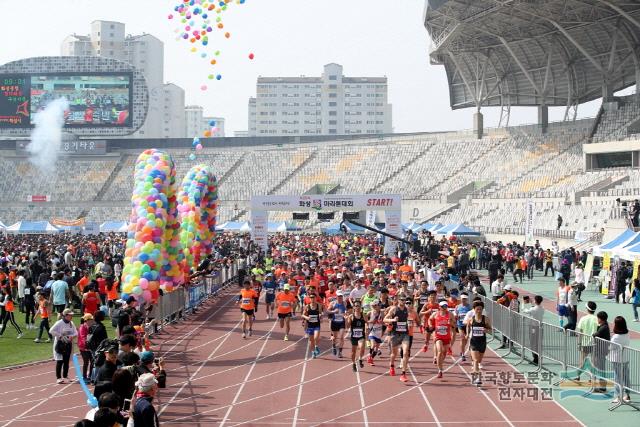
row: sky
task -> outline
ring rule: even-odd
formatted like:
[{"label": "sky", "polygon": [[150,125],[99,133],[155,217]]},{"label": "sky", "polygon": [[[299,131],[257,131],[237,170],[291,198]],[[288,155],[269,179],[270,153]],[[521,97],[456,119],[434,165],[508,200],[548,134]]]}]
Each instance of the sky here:
[{"label": "sky", "polygon": [[[0,0],[0,9],[16,19],[4,17],[0,30],[0,64],[28,57],[59,55],[62,40],[69,34],[88,34],[92,20],[112,20],[125,23],[127,34],[150,33],[164,42],[165,81],[177,84],[186,90],[186,105],[196,104],[204,107],[205,115],[225,117],[227,135],[247,129],[247,98],[255,96],[257,76],[319,76],[325,64],[333,62],[343,65],[345,76],[387,76],[389,80],[389,101],[393,106],[394,132],[413,132],[470,129],[474,109],[451,111],[444,67],[429,65],[428,50],[431,41],[423,24],[425,0],[246,0],[245,5],[233,5],[224,14],[224,31],[214,30],[207,52],[220,51],[219,64],[213,67],[197,53],[190,52],[191,44],[176,40],[177,21],[168,19],[178,1],[156,0],[36,0],[27,1]],[[510,124],[535,123],[538,118],[536,108],[513,108]],[[486,107],[483,111],[485,127],[497,127],[500,110]],[[580,107],[579,116],[594,117],[601,102],[595,101]],[[564,108],[550,109],[550,120],[562,120]],[[223,75],[221,81],[211,81],[206,78],[211,73]],[[232,34],[228,40],[223,35],[225,30]],[[255,54],[255,60],[249,60],[249,53]],[[202,91],[201,86],[207,84],[208,90]]]}]

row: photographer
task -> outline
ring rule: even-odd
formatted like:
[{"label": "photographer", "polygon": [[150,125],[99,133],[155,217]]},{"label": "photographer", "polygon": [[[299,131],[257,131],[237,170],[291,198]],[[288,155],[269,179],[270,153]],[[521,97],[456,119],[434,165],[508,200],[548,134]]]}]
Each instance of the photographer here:
[{"label": "photographer", "polygon": [[149,373],[153,374],[158,382],[158,388],[166,388],[166,374],[164,360],[163,358],[156,359],[153,352],[149,351],[144,351],[140,356],[140,364],[137,368],[139,377],[145,374]]}]

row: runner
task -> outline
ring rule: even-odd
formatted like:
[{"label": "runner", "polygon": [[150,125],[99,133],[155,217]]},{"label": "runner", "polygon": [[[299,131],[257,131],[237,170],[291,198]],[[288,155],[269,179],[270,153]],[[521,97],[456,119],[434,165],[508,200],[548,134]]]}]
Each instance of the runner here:
[{"label": "runner", "polygon": [[[407,307],[409,311],[408,323],[409,345],[408,349],[409,357],[411,356],[411,350],[413,342],[414,334],[415,327],[421,327],[421,323],[418,314],[413,306],[413,299],[410,297],[406,297],[405,302]],[[402,358],[404,355],[404,351],[402,348],[400,352]]]},{"label": "runner", "polygon": [[369,355],[367,361],[368,365],[374,366],[374,358],[381,354],[380,345],[382,342],[384,314],[380,309],[380,302],[376,300],[371,303],[372,309],[367,319],[368,323],[368,338],[370,345]]},{"label": "runner", "polygon": [[275,301],[277,285],[274,281],[272,273],[267,273],[265,283],[264,281],[263,287],[265,291],[265,301],[266,319],[271,319],[274,317],[275,309]]},{"label": "runner", "polygon": [[467,333],[470,337],[470,348],[472,359],[472,384],[479,386],[482,384],[481,365],[486,348],[487,342],[486,338],[487,332],[492,329],[490,319],[483,315],[484,305],[483,301],[475,301],[473,304],[473,316],[466,321]]},{"label": "runner", "polygon": [[354,313],[348,316],[346,321],[352,346],[351,356],[352,364],[352,368],[354,372],[357,372],[356,359],[356,354],[358,351],[358,363],[360,368],[364,368],[363,358],[365,349],[366,323],[362,308],[362,305],[360,301],[354,301]]},{"label": "runner", "polygon": [[302,317],[306,322],[306,334],[308,335],[309,343],[309,349],[312,350],[312,356],[315,360],[320,353],[319,346],[321,317],[322,307],[316,300],[316,294],[312,292],[309,296],[311,302],[307,305],[305,305],[303,312]]},{"label": "runner", "polygon": [[402,373],[399,379],[404,382],[408,381],[406,374],[408,367],[409,350],[410,338],[408,334],[408,327],[409,311],[404,299],[399,298],[396,306],[391,307],[388,313],[385,317],[384,322],[391,326],[391,350],[389,376],[395,376],[395,359],[397,358],[399,349],[403,348],[402,367]]},{"label": "runner", "polygon": [[249,326],[247,335],[252,336],[252,327],[254,316],[256,292],[251,287],[251,283],[247,278],[244,283],[236,302],[236,304],[240,303],[240,307],[242,315],[242,331],[243,329],[242,337],[246,339],[247,333],[247,323]]},{"label": "runner", "polygon": [[260,295],[262,291],[262,276],[257,276],[253,279],[253,283],[252,286],[257,296],[255,297],[254,298],[254,304],[255,306],[254,311],[253,320],[255,320],[255,315],[258,311],[258,307]]},{"label": "runner", "polygon": [[284,326],[285,330],[284,341],[287,341],[290,330],[290,323],[292,316],[292,310],[297,301],[296,296],[291,292],[289,283],[283,286],[283,291],[276,296],[276,303],[279,323],[281,330]]},{"label": "runner", "polygon": [[[468,339],[467,330],[466,324],[464,323],[466,316],[468,312],[472,311],[472,307],[469,303],[469,299],[468,294],[462,292],[461,297],[461,303],[456,306],[455,310],[456,326],[461,337],[460,356],[462,362],[466,361],[466,356],[465,356]],[[453,346],[453,340],[451,345]]]},{"label": "runner", "polygon": [[336,300],[331,303],[328,310],[331,321],[330,323],[332,347],[332,351],[333,355],[342,358],[342,352],[344,344],[345,326],[345,317],[346,307],[344,303],[344,298],[341,291],[338,291],[336,295]]},{"label": "runner", "polygon": [[435,332],[436,361],[438,368],[438,378],[443,378],[443,363],[451,343],[452,330],[455,326],[454,319],[448,310],[448,306],[446,301],[441,301],[439,304],[439,311],[431,315],[430,322]]},{"label": "runner", "polygon": [[372,302],[378,299],[376,293],[376,289],[372,286],[368,286],[366,293],[361,298],[363,313],[366,317],[372,310],[371,305]]},{"label": "runner", "polygon": [[427,302],[422,308],[419,314],[422,320],[423,325],[424,325],[422,329],[425,337],[425,343],[422,349],[422,352],[427,352],[429,343],[431,339],[431,335],[434,331],[434,329],[428,321],[433,313],[438,312],[439,306],[436,300],[436,295],[437,295],[435,291],[428,291],[428,297]]},{"label": "runner", "polygon": [[[458,296],[458,289],[454,289],[450,291],[450,295],[447,301],[448,306],[448,310],[455,322],[456,317],[455,310],[459,303]],[[453,347],[455,343],[457,336],[457,328],[454,327],[452,330],[452,335],[451,342],[447,351],[447,356],[453,356]]]}]

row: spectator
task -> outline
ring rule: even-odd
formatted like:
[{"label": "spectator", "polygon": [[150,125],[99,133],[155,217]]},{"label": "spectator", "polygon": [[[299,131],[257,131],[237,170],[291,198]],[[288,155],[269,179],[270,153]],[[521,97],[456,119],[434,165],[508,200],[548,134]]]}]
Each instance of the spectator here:
[{"label": "spectator", "polygon": [[156,359],[154,357],[154,353],[150,351],[144,351],[140,356],[140,364],[138,367],[138,372],[139,376],[148,373],[153,373],[157,380],[159,388],[166,388],[166,374],[164,362],[164,358]]},{"label": "spectator", "polygon": [[574,273],[575,281],[577,284],[577,301],[581,303],[581,295],[585,288],[585,278],[584,267],[582,262],[578,262],[574,269]]},{"label": "spectator", "polygon": [[136,340],[134,336],[130,334],[125,334],[127,335],[123,335],[119,338],[120,350],[118,356],[119,365],[123,363],[122,358],[125,354],[133,352],[136,346]]},{"label": "spectator", "polygon": [[53,348],[54,358],[56,361],[56,367],[55,371],[58,384],[63,384],[68,381],[69,362],[73,348],[73,338],[78,335],[77,329],[72,321],[73,313],[72,309],[64,309],[62,313],[62,317],[53,325],[49,331],[54,338]]},{"label": "spectator", "polygon": [[118,352],[117,341],[113,341],[112,344],[107,347],[104,352],[104,359],[100,365],[100,360],[95,361],[99,369],[96,376],[96,386],[94,390],[94,397],[99,398],[103,393],[112,391],[112,382],[113,376],[117,369],[117,360]]},{"label": "spectator", "polygon": [[105,316],[104,312],[97,310],[93,315],[94,322],[90,328],[89,331],[87,343],[87,349],[94,352],[102,342],[108,338],[107,330],[103,323]]},{"label": "spectator", "polygon": [[153,405],[153,399],[157,392],[158,386],[157,387],[158,382],[153,374],[142,374],[136,384],[137,390],[138,392],[136,396],[135,403],[132,402],[133,406],[133,413],[134,427],[155,427],[159,426],[158,416]]},{"label": "spectator", "polygon": [[23,336],[22,330],[21,329],[16,322],[14,314],[15,309],[14,298],[9,288],[5,286],[4,291],[4,299],[0,303],[3,307],[4,314],[2,321],[2,326],[0,329],[0,336],[3,335],[7,325],[10,322],[17,332],[16,338],[19,339]]},{"label": "spectator", "polygon": [[96,411],[94,418],[94,422],[96,425],[96,427],[119,427],[120,425],[117,413],[109,408],[101,408]]},{"label": "spectator", "polygon": [[491,289],[492,297],[493,301],[497,301],[502,295],[503,294],[503,290],[504,276],[502,275],[498,275],[496,280],[491,284]]},{"label": "spectator", "polygon": [[119,405],[119,400],[117,394],[111,392],[107,392],[102,394],[98,400],[98,407],[92,409],[86,414],[85,419],[91,420],[93,421],[97,411],[102,408],[106,408],[111,410],[117,413],[119,421],[122,426],[126,426],[126,418],[122,416],[119,412],[121,408]]},{"label": "spectator", "polygon": [[39,294],[38,297],[39,301],[38,306],[38,311],[37,316],[40,316],[41,320],[40,319],[39,330],[38,335],[34,342],[39,343],[41,342],[42,334],[45,330],[48,335],[47,343],[50,342],[53,337],[49,331],[50,327],[49,322],[49,309],[48,302],[46,298],[43,294]]},{"label": "spectator", "polygon": [[79,421],[74,424],[74,427],[97,427],[97,426],[94,421],[85,419]]},{"label": "spectator", "polygon": [[611,350],[609,354],[609,359],[612,363],[614,368],[615,398],[612,403],[616,404],[620,403],[620,398],[625,402],[631,402],[629,390],[630,385],[629,362],[629,358],[628,353],[623,350],[624,347],[630,347],[630,342],[629,333],[625,318],[621,316],[617,316],[614,320],[613,336],[611,338]]},{"label": "spectator", "polygon": [[100,301],[100,298],[94,287],[95,282],[91,282],[93,283],[88,285],[85,288],[85,292],[82,297],[82,301],[83,313],[91,313],[89,314],[95,313],[98,309]]},{"label": "spectator", "polygon": [[640,322],[638,313],[638,309],[640,306],[640,282],[638,279],[634,279],[633,284],[633,288],[631,292],[630,299],[630,304],[632,304],[633,311],[634,317],[634,322]]},{"label": "spectator", "polygon": [[81,354],[83,361],[83,369],[82,367],[83,378],[86,383],[90,382],[90,378],[87,376],[87,372],[91,373],[93,366],[93,362],[92,353],[87,342],[90,329],[93,325],[94,321],[93,315],[86,313],[81,319],[81,324],[78,330],[78,348]]},{"label": "spectator", "polygon": [[587,314],[581,318],[577,325],[577,331],[584,335],[582,338],[577,341],[581,352],[581,359],[579,371],[576,381],[580,381],[580,373],[583,369],[586,358],[593,353],[593,337],[598,328],[598,319],[594,314],[597,308],[596,302],[590,301],[586,303]]},{"label": "spectator", "polygon": [[574,282],[571,286],[567,295],[567,311],[568,323],[564,327],[565,330],[574,330],[576,329],[578,314],[578,294],[579,296],[578,288],[578,284]]},{"label": "spectator", "polygon": [[548,277],[547,276],[549,269],[551,270],[551,276],[554,277],[555,275],[555,270],[553,264],[553,253],[550,248],[545,251],[544,257],[545,265],[544,277]]},{"label": "spectator", "polygon": [[36,304],[35,298],[36,292],[32,285],[31,280],[29,280],[23,290],[23,307],[25,315],[25,322],[27,329],[35,330],[36,328],[35,324]]},{"label": "spectator", "polygon": [[[608,322],[608,314],[601,310],[597,315],[598,328],[594,335],[595,348],[593,358],[593,362],[594,366],[598,372],[604,372],[605,368],[605,359],[609,350],[610,332]],[[606,393],[606,379],[601,378],[599,382],[599,387],[594,388],[594,393]]]},{"label": "spectator", "polygon": [[561,230],[560,229],[563,223],[563,219],[561,215],[558,215],[557,220],[557,230]]},{"label": "spectator", "polygon": [[136,378],[132,372],[136,369],[121,368],[116,370],[112,378],[112,390],[118,397],[119,406],[123,408],[125,399],[129,399],[135,391]]},{"label": "spectator", "polygon": [[[24,291],[26,287],[27,283],[26,279],[22,270],[18,270],[16,274],[17,288],[19,307],[19,312],[24,312],[24,295],[25,297]],[[29,327],[30,323],[27,323],[27,329],[31,329]]]},{"label": "spectator", "polygon": [[543,322],[545,311],[542,305],[543,297],[537,294],[534,298],[534,305],[524,309],[523,313],[538,322],[531,322],[530,336],[530,340],[532,347],[533,358],[532,363],[537,366],[538,362],[538,348],[539,334],[541,323]]},{"label": "spectator", "polygon": [[616,275],[615,292],[615,299],[616,303],[620,303],[620,296],[624,305],[626,303],[625,294],[626,286],[626,282],[629,277],[625,262],[623,262],[618,270]]},{"label": "spectator", "polygon": [[67,305],[71,300],[71,296],[68,284],[63,279],[65,273],[58,273],[56,276],[56,280],[52,283],[51,288],[51,303],[53,304],[54,310],[58,315],[59,320],[61,316]]}]

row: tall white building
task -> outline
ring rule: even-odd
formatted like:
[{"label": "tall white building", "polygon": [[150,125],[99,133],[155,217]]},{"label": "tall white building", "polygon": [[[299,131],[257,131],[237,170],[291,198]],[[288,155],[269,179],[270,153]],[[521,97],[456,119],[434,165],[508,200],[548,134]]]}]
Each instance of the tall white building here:
[{"label": "tall white building", "polygon": [[249,136],[283,136],[373,134],[392,133],[392,108],[388,101],[388,83],[386,77],[347,77],[343,75],[343,67],[338,64],[327,64],[321,77],[259,77],[257,83],[257,96],[248,100]]},{"label": "tall white building", "polygon": [[212,137],[225,137],[225,119],[220,117],[205,116],[203,107],[195,105],[191,105],[184,108],[184,113],[186,128],[186,137],[202,137],[205,131],[211,130],[210,122],[215,121],[215,126],[217,129],[212,135]]},{"label": "tall white building", "polygon": [[[159,138],[168,135],[175,135],[184,136],[185,127],[183,111],[184,107],[184,91],[173,84],[165,85],[163,73],[164,65],[164,45],[160,40],[150,34],[134,35],[125,35],[125,24],[112,21],[102,21],[98,20],[91,23],[91,33],[87,35],[71,35],[65,38],[61,47],[61,55],[66,56],[101,56],[120,60],[131,64],[143,72],[149,89],[149,109],[145,123],[135,136],[147,138]],[[168,98],[175,100],[182,103],[178,105],[166,105],[164,100]],[[167,112],[174,110],[181,112],[177,115]],[[178,88],[182,93],[182,97],[178,96]],[[169,117],[173,117],[172,121],[167,121]]]}]

